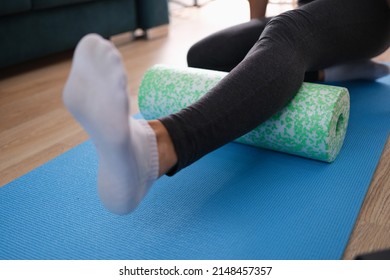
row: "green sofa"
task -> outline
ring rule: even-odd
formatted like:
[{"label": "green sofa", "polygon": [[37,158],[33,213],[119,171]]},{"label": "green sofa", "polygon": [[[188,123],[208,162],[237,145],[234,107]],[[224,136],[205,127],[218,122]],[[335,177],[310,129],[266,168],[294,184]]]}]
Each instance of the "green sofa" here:
[{"label": "green sofa", "polygon": [[82,36],[89,33],[98,33],[106,38],[121,33],[135,30],[140,28],[145,30],[168,23],[168,7],[167,0],[2,0],[0,6],[0,68],[74,48]]}]

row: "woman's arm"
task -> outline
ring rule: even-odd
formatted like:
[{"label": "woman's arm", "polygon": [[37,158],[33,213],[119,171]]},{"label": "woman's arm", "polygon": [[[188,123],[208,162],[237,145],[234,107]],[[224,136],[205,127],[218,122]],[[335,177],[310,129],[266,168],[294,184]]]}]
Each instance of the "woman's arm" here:
[{"label": "woman's arm", "polygon": [[266,13],[267,3],[268,5],[268,0],[248,0],[250,8],[250,17],[251,19],[260,18],[264,18]]}]

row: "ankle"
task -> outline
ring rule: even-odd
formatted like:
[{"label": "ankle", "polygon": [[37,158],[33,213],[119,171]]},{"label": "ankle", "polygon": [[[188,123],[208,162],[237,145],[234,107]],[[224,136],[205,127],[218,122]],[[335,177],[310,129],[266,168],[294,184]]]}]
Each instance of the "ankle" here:
[{"label": "ankle", "polygon": [[169,134],[165,127],[160,121],[156,120],[151,120],[153,121],[148,121],[148,123],[155,133],[156,137],[158,151],[159,163],[159,177],[167,173],[177,162],[177,157],[175,149],[173,143]]}]

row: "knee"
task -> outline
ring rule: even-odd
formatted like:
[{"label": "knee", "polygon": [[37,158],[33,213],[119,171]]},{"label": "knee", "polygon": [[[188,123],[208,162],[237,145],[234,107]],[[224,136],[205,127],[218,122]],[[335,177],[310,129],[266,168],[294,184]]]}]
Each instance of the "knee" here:
[{"label": "knee", "polygon": [[211,36],[210,38],[207,37],[191,46],[187,53],[187,65],[190,67],[207,69],[218,70],[221,62],[221,56],[218,51],[219,47],[218,41],[214,40]]},{"label": "knee", "polygon": [[205,58],[204,50],[203,52],[204,46],[199,42],[191,46],[187,53],[187,63],[189,67],[202,68],[204,68]]},{"label": "knee", "polygon": [[224,60],[226,60],[223,50],[224,46],[221,43],[222,40],[218,40],[221,36],[218,34],[213,34],[199,41],[190,47],[187,53],[187,63],[189,67],[202,68],[206,69],[219,70],[218,68],[223,64]]},{"label": "knee", "polygon": [[311,15],[305,11],[298,9],[294,9],[296,10],[291,10],[274,17],[268,24],[263,34],[260,39],[265,38],[269,39],[273,42],[282,44],[290,47],[294,47],[298,44],[302,44],[304,41],[307,34],[312,33],[312,29],[315,25]]}]

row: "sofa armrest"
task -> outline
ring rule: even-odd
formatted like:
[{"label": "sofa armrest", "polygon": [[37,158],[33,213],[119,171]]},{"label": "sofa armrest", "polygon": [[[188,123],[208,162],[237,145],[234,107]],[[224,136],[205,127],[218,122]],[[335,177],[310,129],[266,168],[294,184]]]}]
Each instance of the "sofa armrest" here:
[{"label": "sofa armrest", "polygon": [[138,27],[145,30],[154,27],[170,23],[169,22],[168,1],[166,0],[136,0],[137,3]]}]

